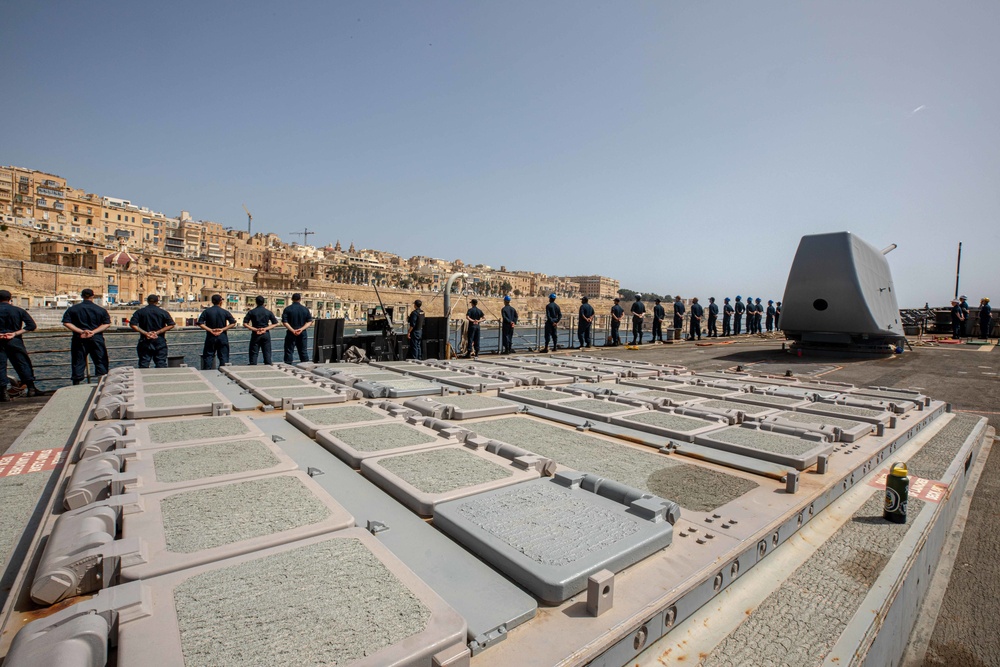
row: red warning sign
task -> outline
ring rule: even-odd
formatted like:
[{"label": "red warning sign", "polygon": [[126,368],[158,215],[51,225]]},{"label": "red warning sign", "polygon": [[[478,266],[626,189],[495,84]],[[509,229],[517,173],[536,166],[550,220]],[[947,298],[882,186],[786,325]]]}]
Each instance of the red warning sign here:
[{"label": "red warning sign", "polygon": [[43,449],[20,453],[10,454],[0,457],[0,477],[47,471],[54,469],[64,458],[65,449]]},{"label": "red warning sign", "polygon": [[[911,475],[909,478],[909,484],[908,497],[915,498],[925,501],[937,503],[946,498],[948,491],[948,486],[941,482],[917,477]],[[886,480],[890,470],[887,468],[877,473],[879,474],[868,483],[875,488],[884,489],[886,485]]]}]

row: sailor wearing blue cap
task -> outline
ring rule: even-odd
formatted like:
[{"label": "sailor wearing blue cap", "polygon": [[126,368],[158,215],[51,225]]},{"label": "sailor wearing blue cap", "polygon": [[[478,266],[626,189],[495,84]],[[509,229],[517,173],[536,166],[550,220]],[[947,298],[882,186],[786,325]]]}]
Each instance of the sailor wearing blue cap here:
[{"label": "sailor wearing blue cap", "polygon": [[760,298],[756,298],[754,308],[754,333],[758,334],[762,332],[762,323],[764,308]]},{"label": "sailor wearing blue cap", "polygon": [[620,332],[621,319],[624,315],[624,311],[620,304],[620,299],[616,297],[614,300],[614,304],[611,309],[610,330],[610,346],[616,346],[621,345]]},{"label": "sailor wearing blue cap", "polygon": [[766,311],[766,329],[769,333],[773,331],[774,323],[774,319],[776,311],[773,300],[769,300],[768,305]]},{"label": "sailor wearing blue cap", "polygon": [[549,352],[549,341],[551,337],[553,351],[557,350],[557,344],[558,340],[557,333],[557,326],[560,321],[562,316],[560,307],[555,303],[557,296],[554,292],[549,295],[549,302],[545,307],[546,318],[544,332],[545,345],[543,352]]},{"label": "sailor wearing blue cap", "polygon": [[730,297],[724,298],[723,315],[723,336],[730,336],[732,333],[731,321],[734,310],[730,302]]},{"label": "sailor wearing blue cap", "polygon": [[632,315],[632,345],[641,345],[643,334],[643,324],[646,311],[645,305],[641,300],[641,294],[635,294],[635,300],[630,308]]},{"label": "sailor wearing blue cap", "polygon": [[582,296],[578,314],[578,335],[579,345],[581,349],[591,347],[591,326],[596,313],[590,304],[587,296]]},{"label": "sailor wearing blue cap", "polygon": [[[743,315],[746,309],[741,296],[737,295],[735,299],[734,312],[734,321],[733,331],[734,335],[740,335]],[[749,321],[748,323],[748,329],[749,327]]]},{"label": "sailor wearing blue cap", "polygon": [[715,301],[715,297],[710,297],[709,300],[708,313],[707,336],[710,337],[718,337],[717,320],[719,312],[719,308]]},{"label": "sailor wearing blue cap", "polygon": [[509,354],[513,352],[512,347],[514,328],[518,321],[518,312],[510,303],[512,298],[508,295],[504,295],[504,299],[505,304],[501,311],[501,315],[502,327],[501,326],[502,339],[501,354]]}]

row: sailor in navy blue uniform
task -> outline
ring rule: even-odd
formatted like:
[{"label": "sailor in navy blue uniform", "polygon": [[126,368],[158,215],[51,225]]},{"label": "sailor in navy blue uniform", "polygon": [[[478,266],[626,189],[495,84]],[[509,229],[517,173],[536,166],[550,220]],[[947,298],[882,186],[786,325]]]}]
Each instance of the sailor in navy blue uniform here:
[{"label": "sailor in navy blue uniform", "polygon": [[243,320],[243,327],[251,331],[248,354],[248,365],[257,365],[258,357],[262,354],[264,365],[272,365],[272,344],[270,332],[273,328],[279,326],[279,322],[273,313],[264,306],[266,300],[261,295],[255,298],[256,307],[247,312]]},{"label": "sailor in navy blue uniform", "polygon": [[780,322],[781,308],[782,304],[781,301],[777,301],[775,308],[775,328],[780,330]]},{"label": "sailor in navy blue uniform", "polygon": [[772,332],[774,327],[774,320],[776,311],[773,300],[769,300],[768,305],[766,311],[766,328],[767,332]]},{"label": "sailor in navy blue uniform", "polygon": [[292,297],[292,303],[283,311],[281,321],[287,330],[284,341],[284,363],[293,364],[293,351],[297,350],[300,363],[308,361],[307,349],[308,335],[306,330],[313,324],[313,318],[308,309],[301,305],[301,293],[294,293]]},{"label": "sailor in navy blue uniform", "polygon": [[704,308],[698,302],[698,298],[692,298],[692,302],[690,308],[690,321],[689,340],[700,340],[701,336],[701,329],[702,319],[704,315]]},{"label": "sailor in navy blue uniform", "polygon": [[673,306],[673,328],[679,331],[683,329],[683,316],[686,311],[684,304],[680,296],[676,296]]},{"label": "sailor in navy blue uniform", "polygon": [[509,354],[513,352],[512,346],[513,340],[514,328],[518,321],[518,312],[511,304],[511,297],[505,294],[504,299],[505,304],[501,311],[501,329],[502,337],[501,354]]},{"label": "sailor in navy blue uniform", "polygon": [[624,310],[620,305],[620,299],[616,297],[614,300],[614,304],[611,309],[610,334],[612,347],[621,345],[620,330],[621,320],[624,315]]},{"label": "sailor in navy blue uniform", "polygon": [[151,293],[147,298],[147,306],[136,310],[129,320],[130,328],[140,334],[137,348],[138,364],[139,368],[149,368],[151,361],[156,368],[166,368],[168,361],[168,348],[165,333],[175,327],[175,322],[167,311],[159,307],[159,296]]},{"label": "sailor in navy blue uniform", "polygon": [[989,339],[992,326],[992,309],[990,305],[990,300],[987,296],[981,299],[979,311],[979,327],[981,339]]},{"label": "sailor in navy blue uniform", "polygon": [[71,344],[71,377],[74,385],[78,385],[85,379],[87,368],[87,356],[93,361],[96,376],[106,375],[108,370],[108,355],[102,332],[112,325],[107,310],[93,303],[94,291],[88,288],[81,292],[82,301],[66,310],[62,319],[63,326],[73,332]]},{"label": "sailor in navy blue uniform", "polygon": [[36,324],[27,312],[11,303],[12,295],[8,290],[0,290],[0,402],[7,402],[11,400],[7,390],[9,379],[7,375],[8,359],[21,381],[28,387],[28,397],[43,395],[37,390],[29,356],[22,339],[23,333],[36,330]]},{"label": "sailor in navy blue uniform", "polygon": [[418,299],[414,301],[414,308],[409,314],[407,319],[408,329],[407,334],[409,341],[410,358],[416,360],[422,360],[422,335],[425,319],[425,315],[422,309],[422,301]]},{"label": "sailor in navy blue uniform", "polygon": [[732,324],[731,322],[734,309],[730,303],[730,297],[724,298],[723,313],[723,326],[722,324],[723,331],[722,336],[730,336],[732,333]]},{"label": "sailor in navy blue uniform", "polygon": [[662,323],[665,318],[665,310],[663,307],[659,298],[656,298],[653,310],[652,333],[652,342],[658,340],[663,343]]},{"label": "sailor in navy blue uniform", "polygon": [[951,321],[953,333],[953,339],[960,339],[963,334],[965,319],[965,315],[958,300],[951,300]]},{"label": "sailor in navy blue uniform", "polygon": [[481,329],[480,325],[485,316],[484,312],[478,308],[478,299],[471,299],[471,308],[467,309],[466,317],[468,322],[467,333],[467,352],[466,357],[478,357],[480,349],[480,345]]},{"label": "sailor in navy blue uniform", "polygon": [[551,337],[553,351],[557,350],[557,344],[558,340],[557,333],[557,328],[562,316],[560,307],[555,302],[557,297],[555,293],[549,294],[549,302],[545,307],[546,318],[544,332],[545,345],[543,352],[549,352],[549,341]]},{"label": "sailor in navy blue uniform", "polygon": [[707,332],[708,337],[718,337],[717,323],[719,308],[715,301],[714,297],[709,297]]},{"label": "sailor in navy blue uniform", "polygon": [[[740,335],[743,315],[746,309],[739,294],[735,299],[733,327],[734,335]],[[749,322],[748,327],[749,329]]]},{"label": "sailor in navy blue uniform", "polygon": [[636,293],[635,299],[630,309],[632,316],[632,345],[641,345],[643,334],[643,326],[646,309],[644,304],[641,300],[641,295]]},{"label": "sailor in navy blue uniform", "polygon": [[762,333],[762,323],[764,308],[760,298],[755,299],[755,312],[754,321],[755,333]]},{"label": "sailor in navy blue uniform", "polygon": [[221,307],[222,297],[218,294],[211,296],[212,306],[203,310],[197,322],[198,326],[207,332],[202,353],[202,370],[213,370],[215,357],[218,356],[220,368],[229,363],[230,350],[227,331],[237,325],[235,319],[229,311]]},{"label": "sailor in navy blue uniform", "polygon": [[591,347],[591,327],[595,314],[593,307],[589,303],[589,298],[585,296],[581,298],[581,303],[578,313],[578,339],[580,348],[587,348]]}]

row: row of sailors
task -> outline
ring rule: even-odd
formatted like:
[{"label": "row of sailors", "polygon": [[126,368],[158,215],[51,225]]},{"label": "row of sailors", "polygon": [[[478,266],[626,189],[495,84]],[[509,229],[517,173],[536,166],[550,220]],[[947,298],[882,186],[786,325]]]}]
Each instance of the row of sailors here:
[{"label": "row of sailors", "polygon": [[[77,385],[86,379],[88,357],[93,364],[95,376],[107,375],[109,359],[103,333],[112,325],[108,310],[94,303],[94,290],[84,289],[81,293],[81,302],[70,307],[63,314],[62,325],[73,333],[70,348],[72,384]],[[251,331],[249,346],[249,363],[254,366],[262,355],[265,364],[271,364],[272,356],[270,331],[280,325],[286,329],[284,344],[284,362],[291,364],[296,350],[301,363],[309,360],[307,332],[313,321],[312,313],[300,303],[301,294],[292,294],[292,302],[282,313],[280,322],[264,305],[263,297],[256,297],[256,306],[243,317],[243,327]],[[12,295],[8,290],[0,290],[0,402],[9,401],[7,367],[9,362],[26,388],[28,397],[43,395],[36,387],[32,364],[22,339],[22,334],[36,330],[37,325],[27,312],[11,303]],[[165,368],[168,364],[168,350],[166,333],[175,327],[175,322],[167,311],[160,307],[158,295],[152,294],[146,298],[147,305],[135,311],[129,321],[130,328],[140,335],[136,348],[139,368]],[[206,332],[201,358],[203,369],[213,369],[216,357],[220,367],[229,363],[230,350],[227,332],[238,324],[232,314],[221,306],[222,296],[217,294],[212,296],[212,306],[202,311],[196,324]]]}]

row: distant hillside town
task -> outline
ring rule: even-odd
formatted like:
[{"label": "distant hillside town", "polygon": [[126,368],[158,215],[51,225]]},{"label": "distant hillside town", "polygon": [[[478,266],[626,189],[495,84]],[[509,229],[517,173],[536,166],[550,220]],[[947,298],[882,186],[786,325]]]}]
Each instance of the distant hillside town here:
[{"label": "distant hillside town", "polygon": [[[345,251],[339,240],[322,246],[284,242],[277,234],[253,230],[251,213],[247,211],[248,229],[236,229],[214,222],[193,219],[187,210],[172,217],[121,198],[90,193],[70,186],[63,177],[35,170],[12,166],[0,167],[0,288],[10,289],[26,305],[36,307],[54,306],[70,300],[84,287],[93,288],[110,308],[135,302],[154,292],[172,304],[198,306],[220,292],[230,304],[243,306],[258,293],[268,295],[272,305],[281,306],[282,296],[292,291],[302,292],[308,304],[325,316],[359,318],[371,301],[371,283],[391,294],[393,303],[406,304],[401,292],[439,294],[452,272],[468,273],[462,292],[488,298],[506,295],[532,300],[553,292],[562,297],[588,296],[597,299],[611,299],[619,293],[619,281],[603,276],[553,276],[542,273],[419,256],[405,257],[374,249],[356,249],[352,242]],[[305,242],[314,233],[306,229],[301,234]]]}]

